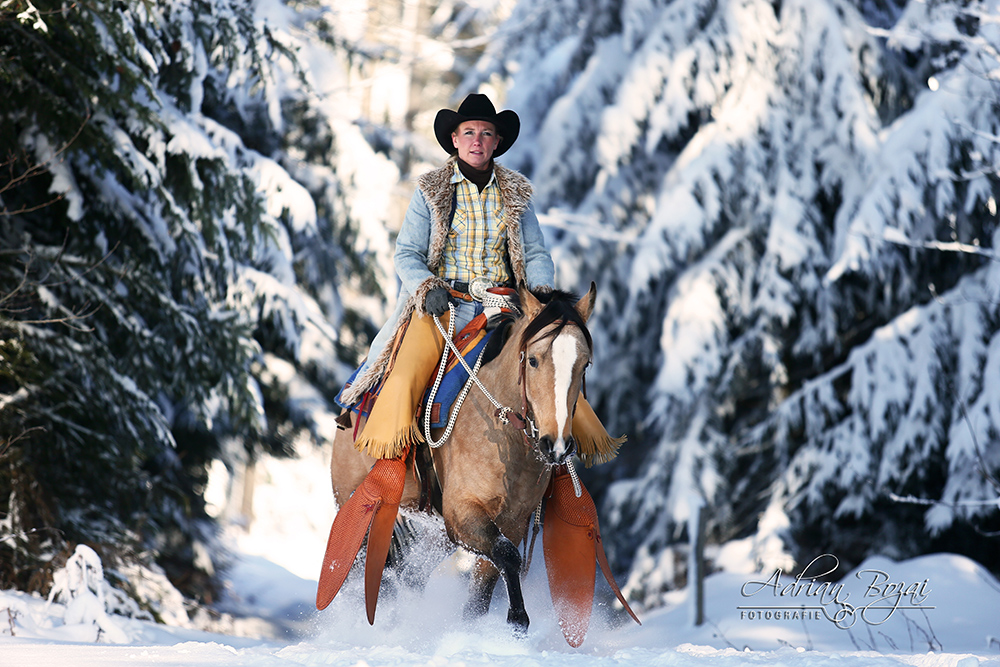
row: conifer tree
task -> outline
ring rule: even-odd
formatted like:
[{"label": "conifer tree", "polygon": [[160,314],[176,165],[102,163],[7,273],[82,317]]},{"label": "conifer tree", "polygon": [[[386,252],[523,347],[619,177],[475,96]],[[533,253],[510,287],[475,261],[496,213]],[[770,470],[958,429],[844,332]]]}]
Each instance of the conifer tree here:
[{"label": "conifer tree", "polygon": [[[377,296],[387,243],[377,206],[363,214],[339,179],[367,176],[366,169],[394,173],[366,145],[362,136],[320,99],[293,51],[300,48],[283,16],[326,35],[322,8],[262,18],[250,4],[228,0],[162,3],[106,2],[67,5],[13,1],[0,6],[0,326],[0,548],[13,556],[0,559],[0,585],[43,590],[48,565],[81,541],[103,550],[105,558],[140,558],[163,567],[188,594],[209,596],[211,567],[198,557],[216,530],[203,509],[207,462],[239,450],[252,457],[262,448],[289,453],[299,432],[328,438],[330,400],[368,330],[379,310],[353,314],[340,303],[339,285]],[[310,58],[336,60],[335,47],[316,36]]]},{"label": "conifer tree", "polygon": [[[997,319],[993,260],[997,194],[997,2],[709,1],[664,2],[611,0],[597,3],[520,3],[509,21],[520,30],[504,31],[480,64],[480,77],[504,76],[512,83],[506,103],[528,119],[508,160],[531,175],[551,237],[563,288],[597,281],[601,295],[593,323],[597,359],[587,385],[612,431],[631,437],[616,463],[591,473],[592,485],[604,491],[602,515],[618,566],[631,565],[631,593],[653,605],[674,578],[672,549],[682,548],[692,495],[709,501],[713,539],[720,543],[746,538],[762,568],[785,567],[832,548],[850,566],[872,551],[871,531],[879,528],[879,547],[898,558],[947,546],[995,566],[995,542],[976,535],[998,519],[992,482],[1000,462],[985,444],[995,435],[994,384],[988,382]],[[897,500],[910,496],[937,501],[931,508]]]}]

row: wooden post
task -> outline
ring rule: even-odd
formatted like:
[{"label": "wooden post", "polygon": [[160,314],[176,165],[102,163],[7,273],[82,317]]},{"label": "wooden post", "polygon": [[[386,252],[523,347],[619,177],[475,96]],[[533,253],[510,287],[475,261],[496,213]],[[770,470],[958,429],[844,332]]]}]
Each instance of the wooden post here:
[{"label": "wooden post", "polygon": [[255,488],[256,466],[255,456],[248,456],[244,469],[242,493],[240,509],[241,515],[241,521],[245,522],[244,528],[248,533],[254,518],[253,509],[253,499]]},{"label": "wooden post", "polygon": [[688,586],[692,624],[696,627],[704,624],[704,579],[705,575],[704,552],[706,513],[700,498],[692,504],[692,510],[689,519],[689,534],[690,544],[688,570]]}]

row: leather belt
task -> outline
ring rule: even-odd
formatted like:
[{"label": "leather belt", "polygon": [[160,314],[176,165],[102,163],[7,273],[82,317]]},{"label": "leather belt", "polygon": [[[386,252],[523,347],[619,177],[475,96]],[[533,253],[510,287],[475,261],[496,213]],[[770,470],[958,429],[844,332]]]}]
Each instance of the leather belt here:
[{"label": "leather belt", "polygon": [[450,296],[467,302],[471,302],[474,301],[473,297],[466,291],[460,291],[454,288],[450,288],[448,291]]},{"label": "leather belt", "polygon": [[469,294],[469,283],[455,280],[450,280],[452,281],[448,281],[452,289],[459,292]]},{"label": "leather belt", "polygon": [[501,286],[510,287],[511,285],[509,281],[502,283],[491,281],[478,277],[469,282],[450,280],[448,282],[451,287],[451,295],[466,301],[477,301],[482,302],[487,289]]}]

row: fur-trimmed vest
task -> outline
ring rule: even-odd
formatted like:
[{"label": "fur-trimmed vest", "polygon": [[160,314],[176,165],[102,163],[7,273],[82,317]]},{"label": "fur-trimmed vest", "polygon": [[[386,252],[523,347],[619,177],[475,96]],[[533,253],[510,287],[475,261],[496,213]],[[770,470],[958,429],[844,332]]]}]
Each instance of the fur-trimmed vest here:
[{"label": "fur-trimmed vest", "polygon": [[[454,172],[455,159],[451,157],[443,167],[424,174],[417,179],[417,183],[431,211],[431,239],[428,251],[428,267],[435,275],[440,268],[450,227],[455,185],[451,182]],[[532,187],[528,179],[519,173],[494,163],[494,172],[497,185],[500,191],[505,220],[507,224],[507,245],[511,267],[515,273],[511,278],[516,282],[525,280],[525,263],[520,231],[521,218],[529,205],[532,193]]]},{"label": "fur-trimmed vest", "polygon": [[[397,336],[414,311],[425,315],[424,304],[427,293],[435,287],[448,287],[447,283],[437,275],[441,265],[450,228],[455,185],[451,182],[456,158],[452,157],[441,167],[424,174],[417,179],[417,188],[426,205],[430,220],[429,241],[426,250],[428,275],[421,280],[412,294],[407,288],[405,278],[395,312],[374,340],[367,359],[349,385],[344,388],[338,400],[341,405],[352,406],[360,401],[365,392],[375,387],[387,370]],[[534,288],[551,286],[552,278],[550,268],[540,284],[533,284],[529,279],[522,233],[525,213],[529,211],[532,188],[527,178],[515,171],[494,163],[494,175],[500,192],[506,229],[508,258],[515,283],[523,282]],[[418,217],[411,217],[409,212],[402,226],[427,224]],[[532,212],[530,222],[537,230],[537,220]],[[403,275],[399,265],[399,250],[397,246],[397,272]]]}]

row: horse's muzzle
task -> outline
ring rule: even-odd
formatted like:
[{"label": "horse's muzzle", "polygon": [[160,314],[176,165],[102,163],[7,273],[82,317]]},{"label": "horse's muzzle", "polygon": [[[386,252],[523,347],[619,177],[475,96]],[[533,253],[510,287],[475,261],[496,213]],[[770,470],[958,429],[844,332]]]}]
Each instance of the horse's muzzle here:
[{"label": "horse's muzzle", "polygon": [[549,436],[545,435],[538,438],[538,449],[547,464],[554,465],[559,465],[564,463],[576,452],[576,444],[575,439],[571,436],[564,440],[554,440]]}]

